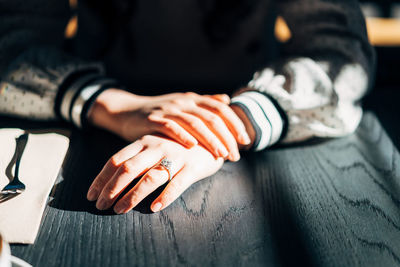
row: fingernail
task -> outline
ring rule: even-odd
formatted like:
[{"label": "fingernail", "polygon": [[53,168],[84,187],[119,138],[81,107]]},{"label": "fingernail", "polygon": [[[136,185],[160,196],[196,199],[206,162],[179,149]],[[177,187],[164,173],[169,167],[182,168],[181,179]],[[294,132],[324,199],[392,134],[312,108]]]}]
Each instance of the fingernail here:
[{"label": "fingernail", "polygon": [[229,160],[235,162],[240,160],[240,154],[238,153],[233,153],[229,155]]},{"label": "fingernail", "polygon": [[88,193],[87,198],[89,201],[94,201],[96,199],[97,195],[97,191],[94,189],[90,189]]},{"label": "fingernail", "polygon": [[229,152],[224,148],[220,148],[219,150],[218,148],[218,153],[221,157],[225,157],[224,158],[228,156]]},{"label": "fingernail", "polygon": [[197,140],[193,139],[195,140],[190,140],[186,142],[188,143],[186,143],[189,148],[191,148],[197,145],[198,144]]},{"label": "fingernail", "polygon": [[116,206],[118,207],[114,207],[114,212],[118,214],[121,214],[125,213],[125,208],[124,207],[120,207]]},{"label": "fingernail", "polygon": [[153,213],[154,212],[156,212],[160,211],[160,210],[162,206],[163,205],[159,202],[158,202],[154,204],[152,208]]},{"label": "fingernail", "polygon": [[197,139],[193,139],[192,142],[195,144],[193,145],[198,145],[198,143]]},{"label": "fingernail", "polygon": [[247,145],[251,143],[250,137],[249,137],[247,133],[245,134],[241,134],[239,135],[240,141],[241,141],[243,145]]},{"label": "fingernail", "polygon": [[96,208],[100,210],[104,210],[106,207],[106,201],[103,199],[99,199],[101,200],[98,200],[96,204]]},{"label": "fingernail", "polygon": [[239,153],[235,153],[234,160],[235,161],[239,161],[240,159],[241,158]]}]

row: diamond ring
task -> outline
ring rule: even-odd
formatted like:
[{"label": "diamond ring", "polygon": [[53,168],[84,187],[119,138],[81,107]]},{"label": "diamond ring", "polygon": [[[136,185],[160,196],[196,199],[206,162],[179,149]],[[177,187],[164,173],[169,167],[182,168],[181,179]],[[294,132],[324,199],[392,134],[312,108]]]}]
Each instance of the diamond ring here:
[{"label": "diamond ring", "polygon": [[171,173],[172,161],[167,158],[163,158],[160,163],[160,167],[161,166],[167,171],[169,176],[168,180],[171,181],[172,179]]}]

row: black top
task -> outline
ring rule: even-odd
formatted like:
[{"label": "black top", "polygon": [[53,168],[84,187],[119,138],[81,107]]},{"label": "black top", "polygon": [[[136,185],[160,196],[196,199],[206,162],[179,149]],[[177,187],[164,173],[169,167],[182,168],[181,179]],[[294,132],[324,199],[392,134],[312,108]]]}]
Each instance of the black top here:
[{"label": "black top", "polygon": [[[278,58],[275,48],[273,32],[276,15],[282,16],[287,22],[293,35],[291,41],[283,45],[279,58],[282,62],[291,57],[301,56],[335,63],[329,74],[335,76],[341,65],[349,62],[360,63],[370,74],[373,64],[373,53],[367,39],[364,21],[356,0],[331,0],[327,1],[315,0],[303,1],[297,0],[263,1],[259,0],[247,1],[225,1],[221,0],[203,1],[193,0],[181,2],[167,1],[150,2],[145,0],[127,1],[95,1],[87,0],[79,2],[79,31],[74,46],[69,52],[89,61],[99,61],[105,63],[108,73],[136,91],[142,88],[150,88],[194,90],[197,88],[227,90],[232,91],[250,80],[254,72],[264,66],[277,63],[274,59]],[[15,59],[34,46],[51,46],[59,49],[62,54],[65,50],[64,30],[72,13],[66,1],[47,1],[43,0],[27,1],[14,1],[0,0],[1,19],[0,28],[0,72],[3,76]],[[57,64],[66,65],[67,61],[42,50],[42,52],[32,53],[22,60],[57,69]],[[145,94],[158,93],[153,90],[145,90]]]},{"label": "black top", "polygon": [[[81,108],[84,88],[104,80],[104,76],[113,78],[126,88],[137,94],[153,95],[175,91],[196,91],[200,93],[232,93],[247,83],[252,88],[267,94],[288,116],[288,132],[284,142],[300,141],[314,136],[325,137],[343,136],[355,130],[361,118],[361,111],[357,104],[373,81],[374,61],[374,52],[368,41],[364,19],[357,0],[266,0],[236,1],[216,0],[163,1],[151,2],[143,0],[130,1],[80,0],[77,10],[71,10],[67,2],[37,1],[12,2],[0,0],[1,19],[0,28],[0,90],[9,91],[0,96],[0,112],[26,117],[41,119],[54,118],[58,115],[80,127],[87,114],[74,111],[88,110],[89,101]],[[291,30],[292,38],[277,49],[277,43],[274,37],[274,23],[278,15],[282,16]],[[68,43],[64,38],[64,31],[68,21],[74,12],[78,12],[79,26],[76,38]],[[270,115],[271,111],[262,106],[265,116]],[[117,86],[112,81],[100,86]],[[255,75],[251,81],[254,72],[264,70]]]}]

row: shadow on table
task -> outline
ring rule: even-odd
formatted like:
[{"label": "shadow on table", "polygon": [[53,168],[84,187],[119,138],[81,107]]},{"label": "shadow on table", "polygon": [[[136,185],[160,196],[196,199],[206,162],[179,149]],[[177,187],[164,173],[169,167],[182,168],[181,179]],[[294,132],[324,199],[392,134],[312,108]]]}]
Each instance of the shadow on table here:
[{"label": "shadow on table", "polygon": [[249,152],[244,155],[244,159],[248,170],[250,170],[255,189],[262,191],[259,193],[262,198],[263,207],[266,223],[270,228],[271,238],[274,245],[274,251],[278,258],[281,266],[314,266],[312,251],[309,250],[309,244],[305,235],[304,230],[300,229],[298,216],[293,208],[293,203],[289,200],[293,198],[292,193],[288,186],[291,178],[284,169],[278,166],[287,166],[281,162],[284,160],[289,161],[290,157],[276,157],[277,153],[281,154],[294,149],[317,149],[327,144],[336,139],[330,138],[314,138],[307,141],[291,144],[281,144],[268,149],[268,151],[255,153]]},{"label": "shadow on table", "polygon": [[[110,157],[122,148],[126,146],[127,142],[107,132],[98,130],[95,132],[82,132],[75,130],[71,134],[69,150],[65,159],[63,166],[56,183],[52,191],[49,206],[60,210],[83,211],[100,215],[115,215],[112,209],[105,211],[100,211],[96,209],[95,202],[91,202],[86,199],[86,195],[89,187],[96,176]],[[155,198],[162,192],[163,186],[142,201],[134,210],[145,214],[152,213],[150,209],[150,205]],[[297,144],[294,146],[307,146],[320,144],[326,140],[315,139],[306,143]],[[125,191],[129,191],[135,184],[138,180],[137,178]],[[282,148],[287,148],[292,146],[285,146]],[[279,150],[283,146],[275,148]]]},{"label": "shadow on table", "polygon": [[[100,211],[95,208],[95,202],[91,202],[86,199],[87,192],[93,180],[100,171],[108,159],[119,150],[128,144],[126,142],[111,134],[103,131],[96,130],[96,132],[87,132],[83,133],[78,131],[72,131],[71,137],[70,146],[61,171],[58,176],[57,181],[51,193],[49,205],[54,208],[62,210],[77,211],[81,211],[99,215],[116,215],[112,210]],[[155,199],[157,195],[161,193],[162,188],[159,188],[140,203],[134,210],[143,213],[151,213],[150,206],[151,202]],[[127,192],[132,188],[138,180],[136,180],[124,191]]]},{"label": "shadow on table", "polygon": [[[270,227],[270,231],[275,253],[279,259],[282,266],[313,266],[312,260],[312,256],[308,250],[307,245],[304,239],[304,234],[297,224],[298,216],[294,213],[290,203],[288,193],[286,181],[288,177],[282,177],[279,172],[272,174],[259,172],[260,168],[266,171],[265,165],[268,161],[269,164],[279,164],[267,153],[262,152],[257,154],[248,153],[245,157],[246,164],[251,172],[251,176],[254,183],[254,187],[261,191],[262,200],[266,224]],[[321,144],[320,140],[311,142],[311,146]],[[286,149],[281,147],[279,149]]]},{"label": "shadow on table", "polygon": [[[372,113],[366,113],[360,126],[355,133],[346,137],[319,142],[306,143],[296,147],[292,146],[246,156],[256,190],[260,190],[266,222],[269,227],[276,253],[283,266],[314,266],[329,262],[329,257],[333,258],[338,266],[351,265],[356,250],[360,256],[356,260],[361,265],[365,265],[361,262],[372,262],[379,255],[370,252],[371,247],[378,252],[381,245],[391,251],[394,262],[398,262],[398,242],[393,241],[393,233],[398,230],[399,199],[400,191],[398,165],[399,154],[377,119]],[[377,262],[385,261],[390,262],[391,258],[383,252]],[[366,248],[365,243],[374,244]],[[369,234],[374,232],[376,236]]]}]

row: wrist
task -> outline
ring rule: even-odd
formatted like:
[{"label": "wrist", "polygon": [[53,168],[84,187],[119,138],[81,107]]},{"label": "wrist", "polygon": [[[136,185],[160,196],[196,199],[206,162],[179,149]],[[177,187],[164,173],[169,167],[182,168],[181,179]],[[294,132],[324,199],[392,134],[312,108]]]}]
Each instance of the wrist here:
[{"label": "wrist", "polygon": [[236,110],[240,110],[242,119],[246,124],[252,139],[251,147],[246,147],[256,151],[260,151],[277,143],[282,136],[286,124],[284,118],[285,115],[276,101],[264,93],[252,90],[247,90],[231,99],[231,106],[237,106]]},{"label": "wrist", "polygon": [[115,133],[121,133],[125,121],[124,118],[127,112],[136,110],[146,101],[148,97],[136,95],[123,90],[114,88],[111,88],[104,91],[96,98],[88,112],[87,118],[90,123],[95,126],[109,130]]},{"label": "wrist", "polygon": [[250,138],[251,142],[247,145],[240,145],[239,148],[242,149],[246,150],[250,149],[253,145],[256,137],[256,132],[250,120],[245,113],[239,106],[235,105],[231,105],[232,110],[236,113],[236,115],[240,118],[244,125],[247,133]]}]

